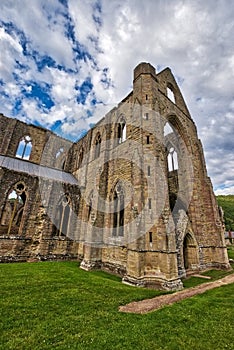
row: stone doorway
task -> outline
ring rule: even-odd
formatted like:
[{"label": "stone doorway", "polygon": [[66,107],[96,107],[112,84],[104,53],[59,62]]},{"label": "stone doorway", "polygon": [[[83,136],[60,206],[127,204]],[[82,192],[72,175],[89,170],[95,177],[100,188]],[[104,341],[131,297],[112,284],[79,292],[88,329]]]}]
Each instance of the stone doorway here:
[{"label": "stone doorway", "polygon": [[199,262],[198,259],[198,248],[195,240],[190,233],[187,233],[184,238],[183,245],[183,251],[184,267],[186,271],[189,270],[196,270],[198,267]]}]

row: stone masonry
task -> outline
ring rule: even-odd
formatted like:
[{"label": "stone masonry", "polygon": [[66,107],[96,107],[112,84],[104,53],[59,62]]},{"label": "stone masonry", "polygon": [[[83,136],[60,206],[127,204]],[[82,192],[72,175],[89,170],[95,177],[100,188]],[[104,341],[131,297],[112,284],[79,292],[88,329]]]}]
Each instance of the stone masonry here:
[{"label": "stone masonry", "polygon": [[157,73],[150,63],[141,63],[134,69],[133,91],[125,98],[78,141],[73,143],[59,137],[48,130],[0,115],[0,262],[19,261],[30,261],[60,259],[77,259],[81,261],[81,268],[88,270],[95,269],[102,269],[121,275],[124,282],[134,285],[171,290],[182,289],[181,277],[210,268],[229,268],[222,221],[213,191],[211,182],[207,174],[202,146],[197,136],[196,127],[190,115],[178,86],[169,68]]}]

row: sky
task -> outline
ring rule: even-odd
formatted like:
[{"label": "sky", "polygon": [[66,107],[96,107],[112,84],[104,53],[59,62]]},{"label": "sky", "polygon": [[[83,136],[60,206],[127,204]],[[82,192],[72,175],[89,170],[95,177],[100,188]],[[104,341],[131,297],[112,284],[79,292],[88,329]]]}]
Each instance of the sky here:
[{"label": "sky", "polygon": [[199,137],[203,144],[208,173],[211,178],[216,194],[234,194],[234,1],[225,0],[64,0],[0,0],[0,113],[29,123],[48,128],[58,134],[73,141],[77,140],[132,90],[133,69],[141,62],[150,62],[158,72],[166,67],[170,67],[181,90],[193,119],[197,126]]}]

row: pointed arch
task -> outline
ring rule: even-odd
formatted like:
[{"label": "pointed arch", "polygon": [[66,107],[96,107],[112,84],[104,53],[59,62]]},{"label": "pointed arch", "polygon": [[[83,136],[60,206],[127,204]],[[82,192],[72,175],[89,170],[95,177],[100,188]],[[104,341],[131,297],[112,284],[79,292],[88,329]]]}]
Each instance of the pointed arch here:
[{"label": "pointed arch", "polygon": [[124,217],[125,211],[124,206],[125,208],[125,201],[124,190],[122,185],[121,182],[117,182],[113,190],[112,196],[112,200],[114,204],[113,221],[112,219],[113,225],[113,236],[124,236],[124,223],[125,219]]},{"label": "pointed arch", "polygon": [[126,140],[127,136],[127,130],[126,121],[124,117],[125,116],[121,116],[118,121],[116,127],[116,137],[117,135],[118,144],[122,143]]},{"label": "pointed arch", "polygon": [[84,150],[82,146],[78,154],[77,163],[77,168],[78,170],[81,166],[83,161],[84,155]]},{"label": "pointed arch", "polygon": [[196,241],[193,235],[189,232],[187,232],[184,237],[183,244],[183,254],[184,266],[185,270],[190,270],[194,269],[198,266],[199,262],[198,255],[198,246]]},{"label": "pointed arch", "polygon": [[26,185],[21,181],[15,184],[8,192],[6,202],[2,213],[1,220],[1,226],[6,228],[3,231],[8,234],[12,233],[17,234],[19,230],[27,198],[26,189]]},{"label": "pointed arch", "polygon": [[72,209],[71,200],[70,194],[66,192],[66,193],[61,196],[56,210],[55,220],[55,224],[53,230],[53,234],[60,237],[62,236],[66,236],[68,234],[70,225]]},{"label": "pointed arch", "polygon": [[170,172],[173,171],[178,170],[179,166],[178,160],[179,146],[179,141],[178,136],[171,124],[167,122],[164,127],[164,143],[166,148],[167,158],[168,171]]},{"label": "pointed arch", "polygon": [[65,169],[66,157],[65,151],[63,147],[61,147],[56,151],[55,156],[55,167],[57,167],[63,170]]},{"label": "pointed arch", "polygon": [[101,138],[100,132],[98,132],[95,138],[94,145],[94,159],[96,159],[100,156],[101,146],[102,139]]},{"label": "pointed arch", "polygon": [[178,157],[177,152],[173,146],[171,147],[169,147],[167,159],[168,159],[168,168],[169,172],[173,171],[178,170]]},{"label": "pointed arch", "polygon": [[89,195],[87,205],[87,221],[89,222],[91,220],[91,216],[93,215],[91,215],[93,208],[93,190],[92,190]]},{"label": "pointed arch", "polygon": [[26,135],[22,137],[18,145],[18,147],[16,153],[16,157],[19,158],[26,159],[26,160],[30,159],[30,155],[32,150],[32,140],[30,136],[28,135]]},{"label": "pointed arch", "polygon": [[171,85],[173,84],[167,83],[167,97],[175,104],[176,104],[176,100],[174,91],[174,87]]}]

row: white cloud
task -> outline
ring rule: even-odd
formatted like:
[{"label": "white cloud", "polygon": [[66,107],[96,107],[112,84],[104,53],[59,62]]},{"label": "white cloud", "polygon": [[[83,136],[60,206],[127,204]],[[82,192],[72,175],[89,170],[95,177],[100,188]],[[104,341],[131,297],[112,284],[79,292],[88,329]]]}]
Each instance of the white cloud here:
[{"label": "white cloud", "polygon": [[215,194],[218,195],[234,195],[234,186],[230,187],[224,188],[223,189],[219,189],[215,190]]}]

